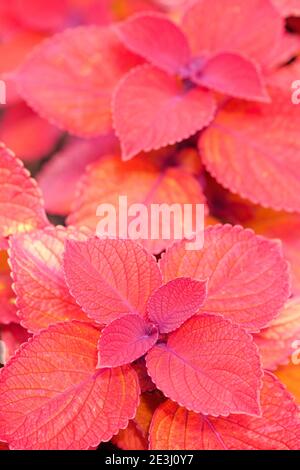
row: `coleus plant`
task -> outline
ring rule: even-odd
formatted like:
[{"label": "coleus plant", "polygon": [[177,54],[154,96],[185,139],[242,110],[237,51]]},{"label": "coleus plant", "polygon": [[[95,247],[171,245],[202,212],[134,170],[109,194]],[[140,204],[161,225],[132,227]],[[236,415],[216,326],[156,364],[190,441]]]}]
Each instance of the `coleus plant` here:
[{"label": "coleus plant", "polygon": [[[67,137],[67,145],[44,165],[38,179],[46,198],[47,212],[68,216],[65,227],[49,223],[38,185],[14,154],[1,145],[0,155],[0,333],[4,348],[1,360],[5,365],[0,374],[0,449],[89,449],[109,440],[124,449],[300,449],[300,412],[292,396],[270,371],[287,382],[299,403],[299,367],[276,371],[279,365],[288,363],[300,334],[300,313],[297,227],[300,215],[260,209],[223,190],[221,219],[236,223],[206,227],[202,250],[186,251],[185,243],[162,240],[140,244],[130,240],[94,238],[96,206],[103,201],[115,204],[118,194],[127,194],[129,202],[203,203],[206,207],[206,224],[217,222],[207,214],[212,202],[207,189],[216,192],[201,163],[224,187],[266,207],[299,212],[299,178],[297,174],[299,110],[291,104],[289,87],[300,66],[297,60],[290,67],[281,67],[299,52],[299,38],[284,31],[284,16],[299,15],[298,5],[292,0],[229,0],[201,1],[133,0],[113,3],[101,0],[101,14],[94,15],[95,8],[76,10],[83,22],[105,24],[125,17],[125,21],[104,26],[77,26],[46,39],[24,61],[24,53],[51,33],[65,29],[80,2],[50,2],[48,15],[41,15],[36,0],[17,0],[3,8],[1,36],[8,27],[10,41],[0,44],[5,60],[0,69],[15,87],[9,97],[11,105],[0,124],[0,137],[11,145],[25,161],[39,160],[56,145],[64,130],[79,137]],[[287,265],[279,242],[263,237],[282,239],[284,255],[292,263],[292,294]],[[22,31],[11,41],[11,27]],[[25,16],[24,3],[33,14]],[[31,137],[43,133],[43,141]],[[184,140],[198,132],[196,139]],[[122,162],[117,139],[121,142]],[[141,12],[128,17],[128,12]]]},{"label": "coleus plant", "polygon": [[299,110],[291,103],[290,90],[279,86],[276,77],[279,69],[299,52],[299,38],[285,32],[284,21],[280,8],[292,8],[292,4],[282,4],[268,0],[226,0],[225,10],[222,0],[201,0],[193,2],[180,16],[179,25],[172,22],[167,15],[157,12],[143,12],[107,27],[83,26],[64,31],[43,42],[22,64],[13,75],[21,96],[40,114],[63,129],[79,136],[92,137],[114,129],[121,142],[123,159],[130,159],[142,151],[148,151],[181,141],[200,131],[198,147],[205,167],[223,186],[256,203],[276,209],[299,211],[299,178],[297,172],[299,157],[298,131],[299,127]]},{"label": "coleus plant", "polygon": [[[171,246],[157,263],[156,259],[135,240],[99,239],[86,230],[62,227],[18,225],[6,216],[6,234],[9,233],[9,257],[21,322],[33,335],[6,364],[0,374],[0,439],[12,449],[87,449],[110,439],[120,430],[133,425],[138,409],[141,390],[160,390],[160,404],[154,414],[150,428],[150,448],[244,448],[296,449],[300,442],[300,424],[297,407],[292,398],[273,375],[263,371],[258,349],[254,341],[259,331],[275,319],[289,296],[289,273],[279,243],[254,234],[252,230],[230,225],[218,225],[206,228],[204,249],[196,251],[186,251],[184,240]],[[41,198],[38,205],[30,204],[32,195],[37,196],[38,189],[15,157],[2,148],[1,167],[9,170],[12,182],[26,181],[23,202],[33,209],[28,220],[39,219],[43,208]],[[4,191],[1,196],[2,208],[12,202]],[[164,431],[169,426],[180,431],[171,434]],[[27,214],[20,204],[19,213]],[[183,430],[187,440],[182,443]]]}]

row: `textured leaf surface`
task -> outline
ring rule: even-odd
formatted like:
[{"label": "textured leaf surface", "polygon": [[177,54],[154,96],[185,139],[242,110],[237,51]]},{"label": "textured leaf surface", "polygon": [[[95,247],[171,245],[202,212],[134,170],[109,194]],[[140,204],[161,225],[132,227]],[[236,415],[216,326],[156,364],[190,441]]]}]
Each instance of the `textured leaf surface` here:
[{"label": "textured leaf surface", "polygon": [[269,327],[261,331],[260,334],[254,336],[255,341],[259,348],[264,368],[272,370],[276,369],[278,365],[287,364],[295,350],[293,346],[298,340],[300,349],[300,298],[294,298],[289,301],[276,319],[271,323]]},{"label": "textured leaf surface", "polygon": [[288,266],[282,255],[280,245],[276,242],[258,236],[251,230],[245,230],[238,226],[233,227],[229,225],[206,228],[204,235],[204,246],[202,250],[194,251],[186,251],[184,242],[180,242],[172,246],[163,257],[160,264],[165,282],[177,277],[186,276],[199,280],[208,279],[208,293],[207,298],[201,310],[204,312],[222,314],[240,324],[245,328],[252,331],[258,330],[276,317],[289,295],[289,283]]},{"label": "textured leaf surface", "polygon": [[195,55],[199,55],[206,52],[215,53],[224,51],[241,53],[261,63],[276,43],[283,29],[283,21],[276,9],[269,0],[226,0],[226,9],[223,0],[202,0],[195,3],[186,13],[183,19],[182,26],[189,40],[192,50]]},{"label": "textured leaf surface", "polygon": [[233,102],[229,103],[221,110],[212,126],[200,138],[199,147],[204,163],[209,172],[226,188],[255,203],[278,210],[282,209],[299,212],[300,202],[300,179],[297,172],[300,167],[300,146],[298,137],[300,122],[300,115],[298,107],[292,104],[290,96],[278,90],[271,92],[272,104],[250,104]]},{"label": "textured leaf surface", "polygon": [[270,100],[260,71],[253,62],[238,54],[230,53],[219,53],[208,59],[198,73],[192,77],[198,84],[221,93],[227,94],[233,97],[262,102],[269,102]]},{"label": "textured leaf surface", "polygon": [[133,52],[141,56],[155,66],[170,73],[178,73],[182,67],[186,66],[190,59],[190,50],[185,36],[179,28],[164,15],[156,13],[142,13],[129,18],[124,22],[117,26],[117,31],[118,35],[126,47]]},{"label": "textured leaf surface", "polygon": [[114,88],[122,76],[132,67],[138,63],[137,59],[125,49],[110,29],[87,26],[67,30],[52,37],[35,50],[19,69],[16,78],[20,93],[32,108],[62,129],[77,135],[91,137],[107,132],[111,129],[111,99]]},{"label": "textured leaf surface", "polygon": [[120,83],[115,94],[113,104],[114,124],[116,132],[121,141],[123,159],[128,160],[142,151],[154,150],[183,140],[191,136],[209,124],[213,118],[216,109],[214,97],[209,93],[199,88],[185,89],[184,85],[176,78],[150,65],[145,65],[132,70]]},{"label": "textured leaf surface", "polygon": [[300,424],[297,409],[290,395],[275,377],[266,372],[261,397],[262,417],[253,417],[244,415],[236,416],[232,415],[226,418],[218,418],[208,417],[188,411],[169,400],[161,405],[155,413],[152,421],[150,433],[150,448],[156,450],[166,449],[171,450],[298,450],[300,443]]},{"label": "textured leaf surface", "polygon": [[155,259],[142,248],[138,243],[128,240],[120,240],[92,238],[85,242],[67,241],[64,261],[64,265],[67,283],[73,296],[91,318],[102,324],[109,324],[114,320],[128,314],[144,315],[147,301],[152,292],[161,285],[161,274]]},{"label": "textured leaf surface", "polygon": [[1,373],[0,380],[1,401],[0,420],[0,433],[1,439],[8,442],[11,449],[83,450],[97,445],[102,441],[107,441],[121,428],[126,427],[129,419],[134,417],[138,403],[139,389],[136,373],[128,366],[123,368],[96,370],[99,330],[87,324],[76,322],[71,322],[53,326],[38,335],[20,351]]},{"label": "textured leaf surface", "polygon": [[28,171],[24,168],[22,162],[16,158],[14,154],[7,149],[3,144],[0,144],[0,237],[7,237],[13,233],[29,231],[46,226],[48,223],[44,209],[41,194],[34,180],[30,178]]},{"label": "textured leaf surface", "polygon": [[158,338],[158,330],[156,326],[148,323],[139,315],[126,315],[121,318],[115,320],[104,328],[98,343],[99,358],[98,367],[114,367],[128,364],[136,360],[145,354],[156,342]]},{"label": "textured leaf surface", "polygon": [[212,316],[203,314],[192,318],[176,331],[171,333],[166,344],[161,343],[151,349],[146,358],[147,367],[152,379],[160,390],[168,397],[190,410],[212,415],[227,415],[231,413],[243,413],[256,415],[260,413],[259,398],[262,371],[257,350],[250,336],[244,330],[221,317]]},{"label": "textured leaf surface", "polygon": [[147,307],[148,316],[151,321],[158,325],[160,333],[168,333],[178,328],[187,320],[195,314],[204,303],[206,296],[206,281],[198,281],[188,278],[177,278],[160,287],[150,298]]},{"label": "textured leaf surface", "polygon": [[66,229],[62,227],[50,227],[43,230],[15,236],[11,239],[10,252],[10,262],[12,269],[14,281],[14,289],[17,296],[18,314],[23,325],[31,331],[36,332],[54,323],[73,319],[82,320],[87,320],[86,316],[70,295],[65,281],[62,267],[64,244],[68,237],[73,238],[85,239],[86,235],[80,233],[70,228]]},{"label": "textured leaf surface", "polygon": [[[192,204],[193,210],[193,221],[196,221],[196,204],[205,204],[205,198],[198,180],[182,168],[167,168],[163,169],[153,161],[144,156],[140,156],[129,162],[122,162],[119,157],[108,157],[90,166],[80,182],[78,194],[73,206],[71,214],[68,219],[69,224],[77,226],[85,226],[95,232],[101,219],[96,216],[98,205],[103,204],[111,204],[115,209],[118,222],[121,213],[119,203],[119,195],[126,196],[129,207],[135,204],[142,204],[147,210],[149,220],[148,233],[153,226],[158,230],[158,236],[139,240],[151,253],[158,254],[174,241],[174,235],[171,230],[169,239],[163,236],[164,221],[161,215],[158,221],[151,214],[151,208],[155,204],[167,204],[171,206],[178,203],[182,209],[184,204]],[[117,222],[117,233],[130,225],[136,216],[134,213],[121,227]],[[108,235],[114,237],[115,233],[110,233],[107,226]],[[159,156],[155,159],[159,162]]]}]

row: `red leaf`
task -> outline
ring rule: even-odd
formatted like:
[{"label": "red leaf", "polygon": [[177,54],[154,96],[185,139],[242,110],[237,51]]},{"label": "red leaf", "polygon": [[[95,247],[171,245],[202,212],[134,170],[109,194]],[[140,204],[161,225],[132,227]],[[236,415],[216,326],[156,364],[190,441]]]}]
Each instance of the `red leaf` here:
[{"label": "red leaf", "polygon": [[64,265],[67,283],[73,296],[91,318],[102,324],[109,324],[114,320],[128,314],[144,315],[147,301],[152,292],[161,285],[161,274],[155,259],[142,248],[138,243],[128,240],[107,239],[101,240],[94,237],[85,242],[67,241],[64,261]]},{"label": "red leaf", "polygon": [[[4,325],[0,325],[0,363],[6,364],[11,357],[12,357],[22,344],[23,344],[28,340],[30,336],[28,332],[21,326],[12,322],[11,324],[3,326]],[[3,350],[1,353],[1,340],[3,343]]]},{"label": "red leaf", "polygon": [[206,126],[212,121],[216,109],[215,100],[211,94],[199,88],[185,89],[184,85],[176,78],[150,65],[146,65],[136,68],[126,75],[119,85],[114,96],[113,105],[114,124],[116,132],[121,141],[123,159],[128,160],[142,151],[154,150],[183,140],[191,136]]},{"label": "red leaf", "polygon": [[[173,243],[175,235],[170,229],[170,236],[163,236],[163,231],[169,223],[161,217],[157,218],[151,216],[151,208],[155,205],[167,204],[171,207],[175,204],[179,205],[184,211],[184,204],[192,204],[192,220],[196,221],[196,204],[204,205],[206,201],[198,180],[182,168],[168,167],[164,169],[159,166],[159,155],[150,159],[145,156],[140,156],[129,162],[123,162],[117,157],[108,157],[90,166],[79,184],[77,197],[74,203],[72,212],[68,219],[68,224],[78,226],[86,226],[95,233],[100,220],[97,214],[97,209],[100,204],[111,204],[114,208],[118,221],[121,216],[120,201],[120,195],[127,197],[128,208],[136,204],[142,204],[147,211],[148,219],[148,234],[153,226],[158,231],[154,237],[148,236],[138,241],[153,254],[160,254],[165,248]],[[136,213],[121,225],[117,222],[116,227],[118,233],[125,228],[128,232],[132,221],[136,218]],[[110,233],[107,227],[107,235],[113,238],[117,233]],[[195,232],[197,227],[192,227]]]},{"label": "red leaf", "polygon": [[120,39],[129,50],[141,56],[155,66],[167,72],[176,74],[189,63],[191,57],[188,43],[185,36],[179,28],[164,15],[157,13],[141,13],[131,17],[124,22],[116,26],[116,31]]},{"label": "red leaf", "polygon": [[184,242],[180,242],[172,246],[162,258],[160,265],[166,282],[177,277],[185,276],[200,280],[208,279],[208,293],[206,301],[200,310],[207,313],[220,314],[228,317],[250,331],[256,331],[267,324],[279,313],[289,296],[289,283],[288,266],[282,255],[280,246],[277,242],[255,235],[253,231],[239,226],[217,225],[206,229],[204,233],[204,246],[202,250],[194,251],[186,251]]},{"label": "red leaf", "polygon": [[299,138],[300,115],[298,107],[292,104],[290,96],[278,89],[272,91],[272,105],[231,102],[220,111],[211,127],[200,137],[199,146],[205,166],[212,175],[225,187],[231,191],[258,204],[278,210],[283,210],[300,212],[300,177],[297,172],[300,167],[300,145]]},{"label": "red leaf", "polygon": [[11,449],[38,450],[84,450],[92,446],[96,446],[102,441],[107,441],[122,428],[126,427],[129,419],[134,418],[139,400],[139,388],[136,373],[128,366],[121,368],[96,370],[97,358],[97,343],[99,336],[99,330],[87,324],[78,322],[71,322],[53,326],[43,331],[23,347],[18,352],[1,373],[0,380],[1,406],[0,413],[0,433],[1,439],[8,442]]},{"label": "red leaf", "polygon": [[198,281],[187,278],[177,278],[160,287],[150,298],[148,302],[147,309],[148,316],[151,321],[158,325],[160,333],[168,333],[177,329],[187,320],[195,314],[204,303],[206,296],[206,281]]},{"label": "red leaf", "polygon": [[201,69],[192,76],[193,80],[198,84],[216,91],[222,93],[238,98],[249,100],[264,102],[270,102],[270,100],[260,71],[255,63],[237,53],[220,53],[211,57],[206,61]]},{"label": "red leaf", "polygon": [[98,368],[113,367],[128,364],[143,356],[156,342],[158,338],[158,328],[152,324],[147,323],[140,315],[126,315],[121,318],[115,320],[103,329],[98,344],[99,357],[98,364]]},{"label": "red leaf", "polygon": [[274,370],[280,365],[287,364],[295,351],[294,344],[296,344],[300,337],[300,298],[294,298],[289,301],[281,312],[279,317],[274,320],[269,327],[263,330],[258,334],[254,336],[255,341],[259,348],[264,368]]},{"label": "red leaf", "polygon": [[152,422],[150,432],[150,449],[159,450],[273,450],[298,450],[300,443],[300,424],[297,408],[290,395],[273,375],[266,373],[264,379],[264,385],[261,396],[262,417],[253,417],[244,415],[232,416],[225,418],[218,418],[208,417],[188,411],[169,400],[162,404],[155,413]]},{"label": "red leaf", "polygon": [[9,272],[5,273],[0,273],[0,324],[8,324],[14,322],[18,323],[19,321],[16,313],[15,298],[14,293],[11,286],[12,282]]},{"label": "red leaf", "polygon": [[98,160],[104,155],[114,153],[117,148],[117,139],[111,134],[94,139],[82,140],[74,138],[65,148],[53,156],[43,167],[37,178],[45,199],[45,206],[47,211],[53,214],[65,215],[70,212],[72,203],[76,200],[76,187],[86,168],[90,164]]},{"label": "red leaf", "polygon": [[22,162],[16,158],[14,154],[10,151],[2,144],[0,144],[0,237],[6,237],[18,232],[24,232],[44,227],[48,224],[40,191],[37,186],[36,182],[30,178],[30,174],[23,166]]},{"label": "red leaf", "polygon": [[91,137],[108,132],[111,128],[111,99],[113,91],[119,80],[128,70],[140,62],[124,48],[110,29],[87,26],[70,29],[56,35],[41,44],[29,57],[20,68],[16,76],[17,83],[21,94],[31,107],[44,117],[61,128],[77,135]]},{"label": "red leaf", "polygon": [[46,156],[53,150],[61,134],[59,130],[37,115],[23,103],[21,103],[7,109],[2,119],[0,126],[0,139],[23,160],[28,161],[34,161]]},{"label": "red leaf", "polygon": [[150,350],[146,358],[148,372],[158,388],[168,397],[190,410],[212,415],[227,415],[231,413],[243,413],[255,415],[260,414],[259,399],[262,372],[258,353],[251,336],[246,333],[243,329],[220,317],[207,315],[204,314],[190,319],[175,332],[171,333],[166,344],[159,344]]},{"label": "red leaf", "polygon": [[37,231],[12,237],[10,244],[10,262],[12,269],[14,281],[14,289],[17,295],[18,314],[21,319],[21,324],[31,331],[36,332],[54,323],[73,319],[82,320],[87,320],[86,316],[70,295],[64,279],[62,264],[65,240],[68,238],[85,239],[86,235],[71,228],[67,229],[63,227],[49,227],[42,231]]},{"label": "red leaf", "polygon": [[226,0],[226,6],[225,10],[223,0],[204,0],[196,2],[188,9],[182,21],[182,27],[188,38],[194,54],[199,56],[204,53],[231,52],[242,54],[262,63],[276,43],[284,27],[283,19],[269,0]]}]

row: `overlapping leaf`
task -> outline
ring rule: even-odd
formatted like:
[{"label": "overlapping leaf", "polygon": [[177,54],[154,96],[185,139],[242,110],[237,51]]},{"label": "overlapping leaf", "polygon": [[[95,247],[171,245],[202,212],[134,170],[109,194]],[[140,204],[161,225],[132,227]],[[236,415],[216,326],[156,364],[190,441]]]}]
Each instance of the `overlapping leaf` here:
[{"label": "overlapping leaf", "polygon": [[120,83],[115,93],[113,103],[114,126],[117,134],[121,141],[123,159],[128,160],[142,151],[151,151],[184,140],[210,124],[215,114],[216,104],[213,96],[200,88],[187,88],[174,77],[150,65],[144,65],[130,71]]},{"label": "overlapping leaf", "polygon": [[203,314],[192,318],[177,330],[169,335],[167,343],[161,343],[152,348],[147,355],[146,360],[148,371],[156,386],[168,397],[190,410],[216,416],[232,413],[244,413],[254,415],[260,414],[259,395],[262,373],[257,349],[250,336],[243,329],[220,317]]},{"label": "overlapping leaf", "polygon": [[262,63],[269,52],[276,44],[283,29],[283,20],[278,12],[269,0],[227,0],[225,10],[223,0],[217,0],[213,1],[207,0],[201,0],[194,3],[186,13],[182,22],[182,27],[188,38],[193,52],[196,55],[202,54],[206,52],[213,53],[224,51],[241,53],[255,60],[259,63]]},{"label": "overlapping leaf", "polygon": [[12,269],[14,281],[14,289],[17,296],[18,314],[23,325],[31,331],[36,332],[54,323],[69,320],[87,320],[86,316],[69,293],[64,277],[62,265],[65,241],[68,237],[83,240],[87,238],[85,234],[71,228],[67,229],[60,227],[49,227],[44,230],[36,231],[26,234],[15,236],[11,239],[10,248],[10,262]]},{"label": "overlapping leaf", "polygon": [[290,95],[274,89],[271,94],[272,98],[272,104],[249,104],[233,101],[229,103],[219,112],[213,125],[204,133],[199,142],[199,148],[205,165],[208,170],[220,183],[231,191],[258,204],[278,210],[283,209],[289,211],[299,212],[300,202],[300,179],[297,173],[300,160],[300,148],[298,136],[300,121],[300,115],[298,107],[292,104]]},{"label": "overlapping leaf", "polygon": [[30,231],[39,228],[45,227],[48,223],[44,209],[41,193],[34,180],[30,178],[28,171],[24,169],[22,162],[16,158],[14,154],[3,145],[0,144],[0,237],[7,237],[13,233]]},{"label": "overlapping leaf", "polygon": [[[108,157],[90,166],[80,183],[79,192],[73,206],[73,210],[68,219],[69,224],[77,226],[86,226],[95,232],[105,213],[97,215],[97,208],[102,204],[113,206],[116,214],[116,233],[110,232],[110,226],[106,226],[107,236],[115,237],[120,231],[128,236],[127,230],[132,222],[138,217],[138,212],[129,216],[127,221],[124,221],[122,227],[119,223],[120,213],[121,213],[119,196],[126,196],[128,208],[137,204],[143,204],[143,210],[147,209],[148,225],[148,232],[147,237],[139,240],[151,253],[158,254],[174,241],[175,234],[172,230],[171,219],[170,220],[170,235],[164,235],[164,230],[169,228],[167,219],[163,219],[161,214],[158,221],[150,212],[155,205],[170,205],[177,204],[183,209],[183,204],[192,204],[192,221],[196,221],[196,204],[205,204],[205,199],[200,184],[190,173],[180,168],[161,168],[154,160],[143,157],[138,157],[130,162],[121,162],[119,157]],[[150,237],[150,232],[153,228],[157,231],[157,235]]]},{"label": "overlapping leaf", "polygon": [[77,135],[91,137],[108,132],[111,128],[111,99],[114,88],[120,79],[128,70],[139,62],[134,55],[126,51],[110,28],[101,28],[90,26],[84,26],[64,31],[54,36],[41,44],[22,65],[16,75],[19,91],[28,103],[32,107],[40,114],[61,128]]},{"label": "overlapping leaf", "polygon": [[98,343],[99,358],[98,365],[99,368],[114,367],[131,363],[145,354],[157,341],[159,333],[158,329],[154,324],[150,324],[143,319],[140,315],[133,314],[127,315],[115,320],[105,327],[102,333]]},{"label": "overlapping leaf", "polygon": [[1,408],[0,413],[0,439],[9,443],[11,449],[42,450],[84,450],[97,445],[102,441],[107,441],[122,428],[126,427],[129,419],[133,418],[136,412],[140,390],[135,372],[128,366],[121,368],[96,370],[97,358],[97,343],[100,333],[95,327],[79,322],[70,322],[53,326],[37,335],[33,340],[26,344],[6,366],[0,377]]},{"label": "overlapping leaf", "polygon": [[136,54],[139,55],[155,66],[170,73],[177,73],[189,63],[191,56],[188,43],[185,36],[180,29],[165,16],[157,13],[148,13],[146,14],[140,14],[130,17],[124,22],[116,26],[116,32],[126,47]]},{"label": "overlapping leaf", "polygon": [[187,278],[177,278],[160,287],[149,299],[147,307],[147,312],[149,319],[159,327],[159,332],[163,334],[168,333],[177,329],[187,320],[195,314],[204,303],[206,296],[206,281],[198,281]]},{"label": "overlapping leaf", "polygon": [[67,241],[64,259],[64,266],[67,283],[73,296],[89,317],[101,324],[109,324],[114,320],[128,314],[144,315],[148,298],[161,284],[161,274],[155,259],[137,243],[129,240],[107,239],[101,240],[95,237],[84,242],[72,241]]},{"label": "overlapping leaf", "polygon": [[205,229],[204,237],[205,242],[202,250],[194,251],[186,251],[184,242],[180,242],[172,246],[162,258],[160,265],[166,282],[177,277],[186,276],[199,280],[208,279],[208,295],[201,311],[208,313],[217,313],[230,318],[250,331],[255,331],[269,323],[272,319],[278,315],[289,295],[289,278],[287,264],[282,255],[280,245],[276,242],[255,235],[253,231],[227,225],[223,226],[219,225]]},{"label": "overlapping leaf", "polygon": [[152,421],[150,433],[150,448],[156,450],[241,450],[298,450],[300,443],[300,422],[297,408],[291,396],[274,376],[266,373],[264,379],[264,385],[261,398],[262,417],[252,417],[244,415],[232,416],[225,418],[218,418],[208,417],[188,411],[169,400],[161,405],[155,413]]}]

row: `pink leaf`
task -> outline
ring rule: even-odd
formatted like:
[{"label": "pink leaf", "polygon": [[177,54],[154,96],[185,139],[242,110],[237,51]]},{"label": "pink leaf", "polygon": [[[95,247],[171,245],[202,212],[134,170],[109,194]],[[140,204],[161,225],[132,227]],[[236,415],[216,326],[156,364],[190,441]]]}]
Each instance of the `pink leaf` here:
[{"label": "pink leaf", "polygon": [[12,269],[14,281],[14,287],[17,297],[18,312],[22,325],[31,331],[36,332],[54,323],[73,319],[82,320],[87,320],[86,316],[70,295],[64,279],[62,267],[64,244],[67,238],[85,239],[86,235],[71,228],[67,229],[62,227],[48,227],[46,229],[12,237],[10,244],[10,262]]},{"label": "pink leaf", "polygon": [[130,69],[140,61],[125,49],[110,29],[90,26],[70,29],[56,35],[41,44],[25,61],[16,74],[16,78],[20,93],[33,109],[59,127],[76,135],[90,137],[102,134],[111,130],[111,100],[113,91],[119,80]]},{"label": "pink leaf", "polygon": [[147,367],[152,379],[160,390],[168,397],[190,410],[212,415],[227,415],[231,413],[244,413],[254,415],[260,414],[259,399],[259,393],[262,374],[258,352],[250,336],[243,329],[220,317],[203,314],[190,319],[176,331],[171,333],[166,344],[159,344],[150,350],[146,358]]},{"label": "pink leaf", "polygon": [[[137,214],[127,217],[127,221],[122,224],[117,221],[123,220],[122,211],[120,207],[120,195],[127,197],[127,207],[140,207],[140,203],[147,210],[148,222],[148,229],[146,235],[138,241],[152,253],[159,254],[168,246],[172,244],[175,238],[174,231],[170,230],[170,236],[163,234],[173,225],[161,217],[157,218],[151,215],[153,206],[165,204],[172,208],[174,203],[184,211],[184,204],[190,204],[192,208],[192,220],[196,221],[196,210],[199,205],[204,206],[204,213],[207,209],[201,185],[198,180],[182,168],[168,167],[163,167],[160,161],[159,155],[148,156],[142,155],[128,162],[122,162],[119,157],[113,156],[104,158],[89,167],[79,183],[77,196],[73,205],[73,209],[67,220],[68,224],[78,226],[86,226],[95,233],[101,220],[97,215],[97,210],[100,204],[111,204],[116,215],[116,233],[111,233],[107,227],[107,235],[113,238],[125,228],[130,238],[129,229]],[[158,234],[151,237],[150,231],[154,227]],[[196,232],[196,225],[192,229]]]},{"label": "pink leaf", "polygon": [[211,57],[206,61],[201,69],[192,76],[193,80],[198,84],[224,94],[239,98],[256,101],[265,102],[270,102],[270,100],[260,71],[256,65],[251,61],[236,53],[220,53]]},{"label": "pink leaf", "polygon": [[106,239],[102,240],[96,238],[92,238],[85,242],[67,241],[64,261],[64,265],[67,283],[73,296],[91,318],[102,324],[109,324],[114,320],[128,314],[144,315],[147,301],[152,292],[161,285],[161,274],[154,258],[137,243],[129,240]]},{"label": "pink leaf", "polygon": [[296,450],[300,447],[300,424],[297,408],[291,396],[273,375],[266,373],[264,379],[264,384],[261,395],[262,417],[252,417],[244,415],[232,415],[227,418],[220,418],[207,417],[189,411],[168,400],[158,407],[153,418],[150,431],[150,449],[161,450]]},{"label": "pink leaf", "polygon": [[140,392],[136,374],[129,366],[121,368],[96,370],[97,358],[97,343],[100,331],[86,323],[70,322],[53,326],[43,331],[18,351],[17,355],[7,364],[0,377],[1,408],[0,413],[0,438],[9,443],[11,449],[38,450],[84,450],[92,446],[96,446],[102,441],[107,441],[122,428],[126,427],[129,419],[133,418],[136,412]]},{"label": "pink leaf", "polygon": [[294,346],[300,338],[300,298],[294,298],[289,301],[279,315],[269,326],[258,334],[254,336],[255,341],[259,348],[264,368],[274,370],[280,365],[288,364],[289,361],[292,355],[296,350]]},{"label": "pink leaf", "polygon": [[119,37],[126,47],[133,52],[141,56],[155,66],[167,72],[177,74],[181,68],[186,66],[190,60],[190,50],[185,36],[179,28],[164,15],[157,13],[142,13],[129,18],[124,22],[116,26],[116,31]]},{"label": "pink leaf", "polygon": [[299,138],[300,115],[298,107],[292,104],[290,95],[274,89],[271,94],[273,104],[251,104],[231,101],[219,112],[213,125],[200,137],[199,148],[205,165],[208,170],[220,183],[231,191],[258,204],[278,210],[283,209],[289,211],[300,211],[300,176],[298,172],[300,165],[300,145]]},{"label": "pink leaf", "polygon": [[284,28],[284,23],[279,13],[269,0],[226,0],[226,9],[223,0],[202,0],[194,3],[187,11],[183,19],[182,24],[183,29],[189,40],[193,53],[198,56],[204,53],[235,52],[249,57],[255,60],[259,63],[263,62],[265,58],[273,47],[275,47],[280,35]]},{"label": "pink leaf", "polygon": [[48,224],[42,201],[41,193],[35,181],[30,178],[30,174],[23,166],[22,162],[16,158],[14,154],[10,151],[2,144],[0,144],[0,237],[7,237],[12,234],[19,232],[24,232],[44,227]]},{"label": "pink leaf", "polygon": [[118,147],[118,140],[111,134],[94,139],[82,140],[74,138],[61,151],[57,153],[47,162],[43,165],[42,169],[37,178],[45,199],[45,206],[47,211],[53,214],[65,215],[69,213],[74,202],[76,194],[76,187],[87,166],[98,160],[104,155],[114,153]]},{"label": "pink leaf", "polygon": [[160,264],[165,282],[178,277],[185,276],[200,280],[208,279],[208,296],[200,311],[215,314],[220,314],[228,317],[250,331],[256,331],[267,324],[279,313],[289,296],[289,278],[287,262],[282,257],[281,248],[278,243],[257,235],[251,230],[237,226],[233,227],[229,225],[218,225],[205,229],[203,250],[193,251],[186,251],[184,242],[175,243],[163,257]]},{"label": "pink leaf", "polygon": [[148,316],[151,321],[158,325],[160,333],[168,333],[177,329],[187,320],[194,315],[195,315],[204,302],[206,297],[206,281],[198,281],[187,278],[177,278],[160,287],[150,298],[148,302],[147,309]]},{"label": "pink leaf", "polygon": [[132,70],[120,83],[115,94],[113,104],[114,123],[117,134],[121,141],[123,159],[128,160],[142,151],[149,151],[179,142],[189,137],[209,124],[213,118],[216,107],[214,98],[211,94],[199,88],[185,89],[184,84],[179,82],[178,79],[150,65],[145,65]]},{"label": "pink leaf", "polygon": [[103,329],[98,344],[99,357],[98,366],[100,368],[121,366],[130,363],[143,356],[156,342],[158,338],[158,328],[152,324],[147,323],[140,315],[126,315],[121,318],[115,320]]}]

